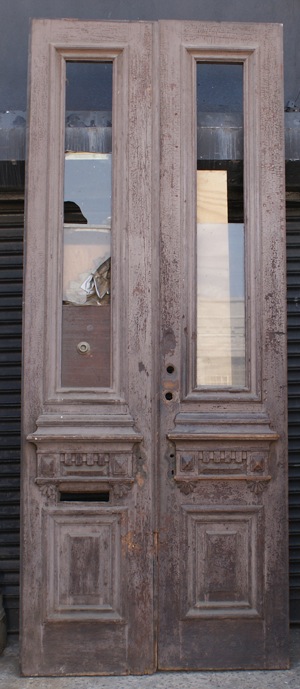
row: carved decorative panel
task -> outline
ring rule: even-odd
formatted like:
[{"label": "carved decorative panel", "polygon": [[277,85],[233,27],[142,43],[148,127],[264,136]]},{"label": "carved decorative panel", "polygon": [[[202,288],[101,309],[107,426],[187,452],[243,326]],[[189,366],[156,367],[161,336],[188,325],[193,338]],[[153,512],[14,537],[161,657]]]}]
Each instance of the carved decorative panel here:
[{"label": "carved decorative panel", "polygon": [[191,440],[188,434],[176,437],[176,433],[168,435],[174,436],[176,451],[176,470],[173,477],[181,493],[188,495],[201,489],[201,481],[224,481],[245,480],[250,490],[257,495],[263,492],[270,482],[272,470],[271,461],[271,444],[273,440],[271,433],[269,432],[270,439],[266,437],[262,439],[246,439],[242,438],[237,442],[226,437],[206,440],[204,437]]},{"label": "carved decorative panel", "polygon": [[38,452],[38,476],[42,478],[46,478],[71,475],[74,476],[82,475],[128,477],[132,477],[132,452],[118,452],[78,451],[74,447],[74,450],[63,452],[58,452],[48,453]]},{"label": "carved decorative panel", "polygon": [[260,596],[262,581],[262,562],[259,556],[259,515],[261,507],[225,507],[195,508],[191,506],[183,506],[185,522],[185,535],[187,554],[182,584],[183,618],[204,617],[255,617],[261,615]]},{"label": "carved decorative panel", "polygon": [[123,560],[121,564],[121,531],[126,521],[126,510],[115,511],[107,509],[104,510],[90,511],[63,509],[48,510],[44,512],[44,525],[47,548],[46,576],[49,593],[48,608],[46,614],[48,620],[81,620],[94,618],[100,621],[119,621],[123,620],[122,604],[124,600],[124,583],[126,579]]},{"label": "carved decorative panel", "polygon": [[201,445],[197,451],[194,447],[192,451],[177,450],[177,470],[176,475],[178,478],[191,476],[191,478],[205,476],[213,477],[222,474],[229,478],[236,475],[241,476],[248,476],[252,475],[256,478],[259,476],[266,477],[268,469],[268,449],[261,447],[256,448],[254,445],[250,447],[226,444],[224,440],[221,446],[216,448],[214,443]]}]

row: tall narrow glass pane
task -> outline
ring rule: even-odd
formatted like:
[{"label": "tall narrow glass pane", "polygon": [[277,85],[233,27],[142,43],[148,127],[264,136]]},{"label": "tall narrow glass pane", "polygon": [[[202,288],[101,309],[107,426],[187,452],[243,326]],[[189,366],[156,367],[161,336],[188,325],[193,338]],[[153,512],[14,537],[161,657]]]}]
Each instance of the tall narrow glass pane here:
[{"label": "tall narrow glass pane", "polygon": [[245,252],[243,186],[243,68],[241,64],[199,63],[197,65],[197,214],[197,386],[244,388],[246,383],[245,327]]},{"label": "tall narrow glass pane", "polygon": [[111,277],[111,160],[112,144],[111,129],[112,107],[112,63],[66,62],[66,113],[65,146],[64,207],[63,277],[62,352],[62,385],[74,387],[109,387],[111,379],[111,309],[110,305]]}]

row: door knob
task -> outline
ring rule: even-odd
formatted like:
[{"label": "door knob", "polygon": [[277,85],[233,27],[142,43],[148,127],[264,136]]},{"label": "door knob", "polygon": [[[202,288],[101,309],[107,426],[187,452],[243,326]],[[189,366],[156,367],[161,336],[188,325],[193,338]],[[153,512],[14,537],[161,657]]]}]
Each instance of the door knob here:
[{"label": "door knob", "polygon": [[90,346],[88,342],[83,341],[77,344],[77,351],[81,354],[88,354],[90,351]]}]

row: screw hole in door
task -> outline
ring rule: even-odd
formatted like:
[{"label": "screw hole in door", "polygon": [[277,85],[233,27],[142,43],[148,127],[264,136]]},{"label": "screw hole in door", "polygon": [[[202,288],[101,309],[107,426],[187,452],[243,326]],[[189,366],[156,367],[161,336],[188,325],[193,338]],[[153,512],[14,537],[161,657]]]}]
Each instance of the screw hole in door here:
[{"label": "screw hole in door", "polygon": [[170,374],[174,373],[174,369],[175,370],[173,365],[168,365],[166,369],[168,374]]},{"label": "screw hole in door", "polygon": [[165,395],[165,399],[169,401],[171,401],[173,398],[173,394],[171,392],[167,392]]}]

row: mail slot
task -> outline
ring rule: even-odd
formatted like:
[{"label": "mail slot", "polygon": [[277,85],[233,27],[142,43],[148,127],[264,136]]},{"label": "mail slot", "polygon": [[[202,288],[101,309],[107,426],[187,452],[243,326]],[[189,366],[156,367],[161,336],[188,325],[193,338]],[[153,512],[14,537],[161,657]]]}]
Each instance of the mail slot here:
[{"label": "mail slot", "polygon": [[104,491],[100,492],[60,492],[60,502],[109,502],[109,491]]}]

